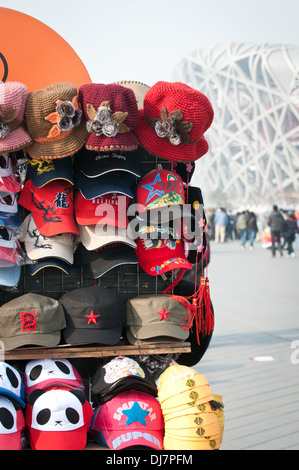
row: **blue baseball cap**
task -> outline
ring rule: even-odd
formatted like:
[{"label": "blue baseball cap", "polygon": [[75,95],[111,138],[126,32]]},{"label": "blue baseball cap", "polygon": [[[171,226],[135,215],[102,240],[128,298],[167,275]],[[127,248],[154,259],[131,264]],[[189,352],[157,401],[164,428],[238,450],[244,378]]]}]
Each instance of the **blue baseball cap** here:
[{"label": "blue baseball cap", "polygon": [[0,210],[0,226],[3,226],[8,227],[12,229],[17,230],[21,227],[21,220],[18,214],[13,214],[5,212],[1,212]]},{"label": "blue baseball cap", "polygon": [[72,157],[68,157],[61,159],[43,160],[33,159],[29,159],[27,165],[27,177],[32,181],[35,186],[39,188],[54,180],[60,179],[65,180],[69,182],[73,185],[74,184],[73,169],[73,161]]},{"label": "blue baseball cap", "polygon": [[88,177],[81,172],[83,171],[78,171],[77,176],[77,185],[81,192],[84,198],[89,200],[106,194],[113,193],[123,194],[130,198],[134,198],[134,194],[133,190],[136,184],[136,176],[130,173],[118,171],[116,172],[107,173],[103,175],[95,177]]},{"label": "blue baseball cap", "polygon": [[28,273],[32,276],[36,274],[40,271],[45,268],[57,268],[64,272],[65,274],[69,274],[70,273],[71,265],[65,261],[62,260],[58,258],[49,258],[51,257],[47,258],[41,259],[36,262],[32,263],[26,265]]},{"label": "blue baseball cap", "polygon": [[19,265],[7,262],[6,263],[5,261],[6,265],[2,267],[0,267],[0,286],[12,287],[16,286],[19,282],[21,273],[21,268]]}]

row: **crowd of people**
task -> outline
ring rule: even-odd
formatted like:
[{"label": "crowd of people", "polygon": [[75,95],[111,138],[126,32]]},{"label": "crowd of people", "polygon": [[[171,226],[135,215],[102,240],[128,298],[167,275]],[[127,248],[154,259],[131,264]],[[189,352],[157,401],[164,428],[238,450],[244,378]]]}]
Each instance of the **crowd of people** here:
[{"label": "crowd of people", "polygon": [[224,208],[220,208],[217,210],[213,210],[209,211],[207,216],[208,222],[208,232],[210,240],[213,240],[217,243],[224,243],[230,240],[240,239],[241,245],[244,249],[248,241],[251,250],[252,249],[258,232],[257,217],[255,213],[248,210],[246,210],[236,214],[230,213]]},{"label": "crowd of people", "polygon": [[[222,207],[216,210],[212,209],[207,211],[207,226],[209,239],[219,243],[225,243],[232,240],[240,240],[240,244],[242,249],[246,248],[253,249],[255,243],[259,236],[258,216],[250,210],[245,210],[234,214]],[[283,250],[287,250],[286,257],[295,257],[295,252],[293,244],[296,239],[296,234],[299,234],[299,223],[293,211],[280,210],[277,205],[273,205],[272,210],[268,216],[264,218],[263,225],[269,228],[271,239],[271,253],[274,258],[278,251],[283,257]]]}]

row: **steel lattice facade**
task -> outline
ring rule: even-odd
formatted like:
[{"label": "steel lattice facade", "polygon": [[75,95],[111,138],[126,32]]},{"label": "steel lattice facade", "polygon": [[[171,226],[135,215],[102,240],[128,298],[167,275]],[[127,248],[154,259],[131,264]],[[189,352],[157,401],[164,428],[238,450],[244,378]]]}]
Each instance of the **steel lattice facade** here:
[{"label": "steel lattice facade", "polygon": [[181,81],[205,93],[212,103],[215,114],[214,121],[206,136],[210,146],[209,152],[197,162],[193,181],[201,187],[209,204],[234,208],[267,208],[274,204],[295,208],[299,200],[299,47],[285,45],[227,44],[206,47],[198,50],[183,59],[176,68],[173,75],[173,81]]}]

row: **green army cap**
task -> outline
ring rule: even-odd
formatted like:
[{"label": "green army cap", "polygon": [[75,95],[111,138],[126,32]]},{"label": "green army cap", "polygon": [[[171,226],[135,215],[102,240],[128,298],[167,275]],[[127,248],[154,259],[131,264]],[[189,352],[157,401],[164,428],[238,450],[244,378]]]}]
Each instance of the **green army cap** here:
[{"label": "green army cap", "polygon": [[59,301],[39,294],[31,293],[27,293],[16,298],[4,304],[0,308],[0,339],[3,343],[4,349],[10,350],[27,345],[32,345],[50,347],[58,345],[61,338],[61,331],[66,325],[65,314],[62,306]]},{"label": "green army cap", "polygon": [[185,341],[189,335],[189,331],[182,326],[188,313],[185,306],[173,297],[161,294],[153,295],[141,295],[131,299],[126,302],[126,333],[128,341],[132,344],[148,342],[146,343]]}]

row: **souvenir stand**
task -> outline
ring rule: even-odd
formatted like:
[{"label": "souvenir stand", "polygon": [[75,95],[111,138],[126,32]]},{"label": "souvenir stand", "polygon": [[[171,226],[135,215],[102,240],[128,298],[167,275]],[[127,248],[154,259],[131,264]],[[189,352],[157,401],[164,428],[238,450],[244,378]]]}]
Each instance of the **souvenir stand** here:
[{"label": "souvenir stand", "polygon": [[[1,83],[6,100],[1,109],[1,190],[0,224],[2,232],[0,243],[1,263],[0,335],[4,362],[19,372],[26,382],[26,421],[35,419],[34,402],[29,400],[29,385],[32,375],[26,377],[28,364],[47,360],[69,366],[70,361],[81,381],[78,388],[85,391],[86,399],[83,410],[90,422],[92,413],[102,409],[92,420],[94,427],[106,412],[108,422],[114,412],[111,399],[114,383],[106,394],[98,387],[104,378],[96,377],[102,367],[125,365],[125,361],[140,367],[143,373],[125,375],[136,378],[133,389],[142,394],[148,389],[156,397],[158,380],[163,376],[162,383],[178,382],[173,373],[178,368],[180,379],[186,374],[188,387],[201,387],[205,390],[203,403],[218,403],[204,378],[189,367],[198,363],[208,346],[214,327],[214,314],[205,273],[209,258],[201,191],[190,184],[196,160],[207,152],[208,146],[204,136],[213,119],[212,107],[205,96],[184,84],[160,82],[151,87],[135,82],[120,82],[108,85],[87,84],[77,88],[66,82],[56,83],[49,87],[27,94],[24,84]],[[43,320],[59,331],[59,338],[54,345],[48,338],[58,334],[43,330],[39,338],[38,315],[27,306],[28,294],[42,303],[41,314],[48,312]],[[81,443],[92,448],[112,447],[95,426],[94,440]],[[111,194],[121,195],[125,205],[119,203],[117,223],[109,219],[109,211],[116,203]],[[168,431],[166,449],[177,449],[176,428]],[[192,227],[200,227],[199,233],[182,222],[182,209],[187,203]],[[208,448],[219,448],[219,438],[213,426]],[[28,447],[44,441],[35,427]],[[159,389],[161,401],[172,409],[172,398]],[[178,215],[163,220],[163,209],[179,210]],[[99,226],[113,226],[113,234],[94,231]],[[106,204],[104,212],[96,213],[90,202],[97,200],[97,206]],[[161,449],[159,438],[151,435],[151,448]],[[125,447],[119,436],[113,442],[116,449]],[[85,313],[85,300],[90,293],[94,296]],[[108,299],[96,310],[99,295]],[[55,389],[60,383],[57,379],[47,384]],[[148,447],[143,435],[138,445]],[[21,327],[14,323],[21,314]],[[209,419],[215,416],[215,410],[210,409]],[[121,393],[130,393],[122,384]],[[158,116],[154,105],[160,102]],[[197,426],[197,437],[204,431]],[[16,393],[10,390],[8,395],[16,398]],[[25,397],[17,396],[22,404]],[[134,211],[127,210],[135,203]],[[122,318],[116,318],[121,310]],[[17,304],[24,299],[24,305]],[[143,374],[145,385],[140,378]]]}]

